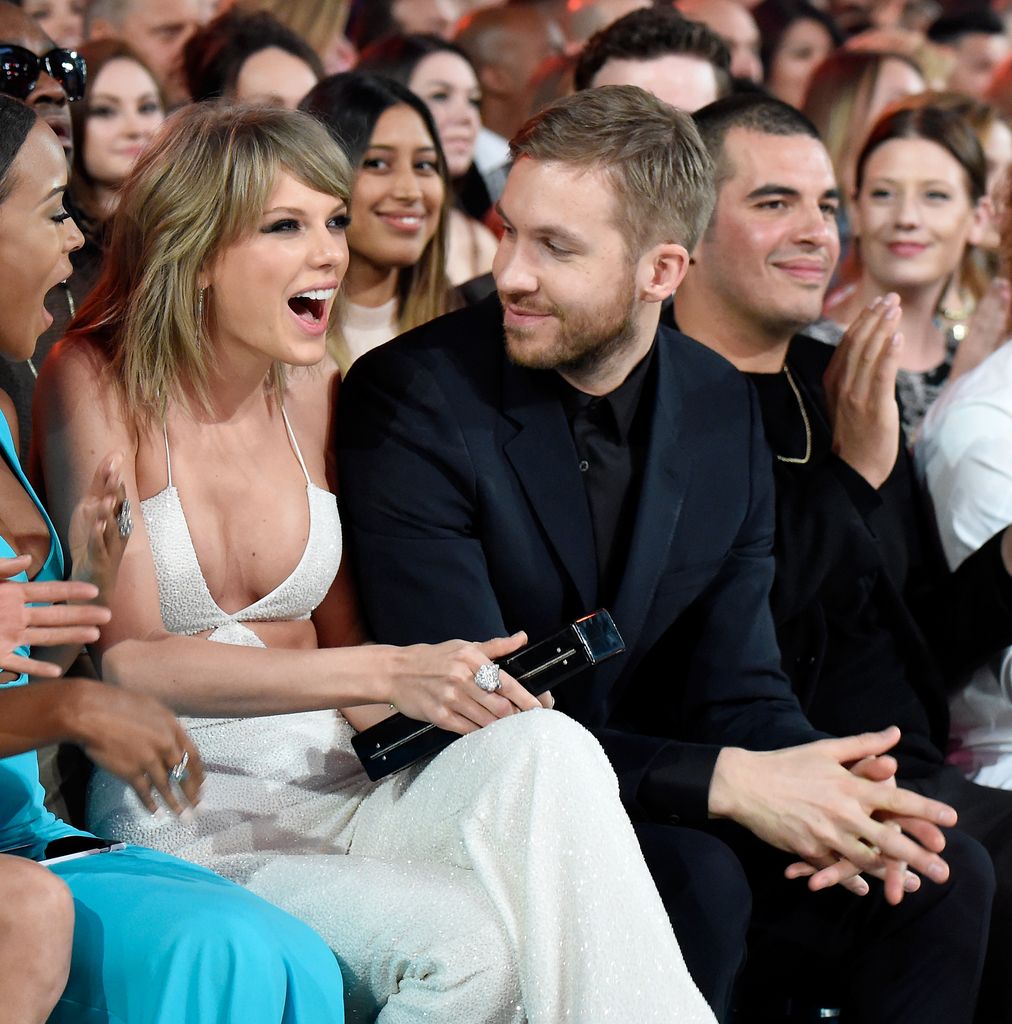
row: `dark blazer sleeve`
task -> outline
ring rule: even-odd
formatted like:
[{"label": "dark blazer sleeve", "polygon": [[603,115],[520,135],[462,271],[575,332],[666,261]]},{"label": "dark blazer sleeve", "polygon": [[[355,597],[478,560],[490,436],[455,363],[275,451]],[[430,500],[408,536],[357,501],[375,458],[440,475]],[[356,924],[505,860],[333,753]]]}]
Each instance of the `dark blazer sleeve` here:
[{"label": "dark blazer sleeve", "polygon": [[658,645],[668,659],[678,659],[685,669],[685,702],[678,714],[694,743],[671,744],[653,758],[640,789],[640,800],[655,814],[665,808],[677,810],[680,820],[706,820],[709,783],[720,746],[738,746],[754,750],[770,750],[814,741],[827,735],[812,728],[782,672],[769,601],[774,572],[772,545],[774,524],[773,487],[770,459],[754,389],[747,385],[751,422],[748,458],[748,507],[732,546],[711,583],[691,603],[673,626],[667,644]]}]

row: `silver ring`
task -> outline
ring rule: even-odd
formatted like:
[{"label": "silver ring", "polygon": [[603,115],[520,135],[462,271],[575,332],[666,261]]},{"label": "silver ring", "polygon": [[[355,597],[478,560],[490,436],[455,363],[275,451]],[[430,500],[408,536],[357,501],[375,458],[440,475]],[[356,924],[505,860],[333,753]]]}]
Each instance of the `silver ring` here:
[{"label": "silver ring", "polygon": [[125,539],[129,537],[133,530],[133,521],[131,515],[131,504],[129,499],[124,499],[116,515],[116,520],[120,536]]},{"label": "silver ring", "polygon": [[171,769],[170,774],[171,779],[177,783],[185,781],[189,776],[188,766],[189,760],[189,756],[188,751],[184,751],[178,763]]},{"label": "silver ring", "polygon": [[490,693],[498,691],[502,686],[499,667],[491,663],[487,663],[480,666],[476,672],[474,677],[476,685],[485,692]]}]

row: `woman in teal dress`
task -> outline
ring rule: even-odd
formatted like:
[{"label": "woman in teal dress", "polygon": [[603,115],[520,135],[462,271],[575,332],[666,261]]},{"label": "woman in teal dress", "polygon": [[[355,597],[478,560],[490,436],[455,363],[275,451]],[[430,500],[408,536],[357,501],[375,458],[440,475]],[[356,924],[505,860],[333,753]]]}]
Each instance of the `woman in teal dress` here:
[{"label": "woman in teal dress", "polygon": [[[341,976],[332,952],[309,928],[212,872],[133,845],[122,851],[40,867],[29,861],[0,854],[0,1023],[50,1020],[80,1024],[332,1024],[343,1020]],[[81,834],[45,809],[34,748],[66,740],[82,746],[100,765],[129,781],[152,809],[155,789],[167,803],[186,814],[199,793],[200,759],[178,722],[155,701],[84,679],[61,679],[25,686],[27,674],[52,675],[68,664],[79,642],[94,639],[109,613],[95,604],[30,608],[32,601],[92,600],[111,587],[130,527],[130,508],[123,509],[117,456],[106,460],[77,515],[72,538],[77,583],[62,583],[64,559],[52,524],[18,464],[12,403],[0,392],[0,576],[0,734],[0,819],[0,852],[26,846],[38,851],[54,839]],[[49,319],[42,304],[46,291],[71,272],[67,255],[81,244],[81,236],[61,206],[67,169],[56,136],[27,106],[0,95],[0,352],[14,359],[26,359]],[[31,640],[55,645],[46,652],[49,669],[31,658]],[[190,775],[177,787],[169,778],[186,753]],[[41,569],[29,583],[27,553]]]}]

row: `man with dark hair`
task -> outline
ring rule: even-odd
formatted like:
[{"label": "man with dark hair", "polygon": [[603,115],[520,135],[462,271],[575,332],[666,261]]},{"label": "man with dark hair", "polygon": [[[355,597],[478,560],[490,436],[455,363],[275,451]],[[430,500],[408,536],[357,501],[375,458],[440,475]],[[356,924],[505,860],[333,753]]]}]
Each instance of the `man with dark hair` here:
[{"label": "man with dark hair", "polygon": [[[859,317],[836,350],[807,336],[804,329],[816,319],[839,252],[835,217],[838,195],[828,155],[812,125],[793,108],[769,98],[733,97],[696,114],[701,135],[717,166],[718,198],[712,219],[693,255],[694,263],[679,291],[676,313],[679,326],[744,370],[757,390],[767,438],[772,449],[776,499],[775,576],[772,605],[784,667],[813,725],[836,734],[899,724],[903,736],[895,750],[901,784],[953,804],[960,813],[960,830],[980,841],[993,858],[998,884],[978,1022],[1007,1021],[1012,1000],[1007,967],[1012,951],[1012,793],[975,785],[943,761],[949,732],[946,693],[968,668],[993,654],[1012,637],[1012,530],[988,543],[952,575],[945,569],[900,432],[896,396],[898,296],[886,296]],[[805,932],[777,937],[776,953],[755,956],[767,978],[811,970]]]},{"label": "man with dark hair", "polygon": [[678,108],[691,112],[728,93],[730,88],[730,56],[724,41],[704,25],[684,18],[672,9],[659,7],[633,11],[599,32],[590,39],[579,56],[574,74],[574,85],[577,90],[604,85],[636,85]]},{"label": "man with dark hair", "polygon": [[928,39],[952,53],[955,62],[947,80],[948,89],[979,99],[985,98],[995,73],[1011,52],[1003,20],[989,9],[942,16],[933,23],[928,31]]},{"label": "man with dark hair", "polygon": [[[713,818],[804,859],[791,875],[811,874],[818,889],[844,879],[854,891],[868,891],[842,857],[887,878],[890,912],[856,899],[842,928],[816,913],[822,901],[798,887],[794,902],[818,919],[819,942],[846,960],[856,1018],[864,1024],[965,1020],[973,998],[992,880],[984,852],[957,833],[947,850],[955,868],[948,886],[927,885],[904,901],[904,861],[942,881],[934,825],[954,822],[941,806],[892,785],[894,729],[842,739],[821,739],[803,717],[781,671],[769,613],[771,477],[753,394],[732,366],[690,339],[658,326],[660,308],[682,279],[713,199],[712,166],[688,116],[639,89],[621,86],[585,90],[544,110],[513,138],[514,165],[498,208],[506,229],[494,266],[498,296],[429,324],[359,360],[342,386],[338,433],[347,534],[370,632],[383,643],[491,634],[524,626],[537,638],[603,604],[613,612],[627,651],[558,690],[558,706],[596,732],[612,761],[642,846],[694,977],[719,1016],[726,1017],[751,901],[740,866],[725,844],[697,828]],[[764,865],[777,876],[793,858],[770,850]],[[924,846],[891,827],[901,822]]]}]

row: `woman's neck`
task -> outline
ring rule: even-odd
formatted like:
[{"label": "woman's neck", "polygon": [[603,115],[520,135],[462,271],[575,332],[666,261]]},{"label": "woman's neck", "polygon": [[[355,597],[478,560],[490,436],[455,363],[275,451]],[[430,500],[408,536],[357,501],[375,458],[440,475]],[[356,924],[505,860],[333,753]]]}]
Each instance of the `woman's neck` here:
[{"label": "woman's neck", "polygon": [[209,371],[207,385],[208,409],[193,394],[189,395],[188,405],[190,413],[195,420],[218,424],[241,421],[263,405],[265,390],[272,365],[271,359],[252,353],[235,354],[223,349],[211,342],[217,356]]},{"label": "woman's neck", "polygon": [[933,369],[944,361],[946,352],[945,333],[938,325],[936,316],[940,300],[945,287],[945,282],[902,289],[888,289],[865,275],[862,279],[860,291],[863,305],[867,305],[877,297],[891,290],[900,296],[902,313],[897,329],[903,336],[903,346],[900,356],[900,368],[913,372],[921,372]]},{"label": "woman's neck", "polygon": [[365,259],[352,255],[344,281],[345,293],[349,301],[357,305],[369,307],[379,307],[389,302],[396,296],[399,268],[378,266]]}]

